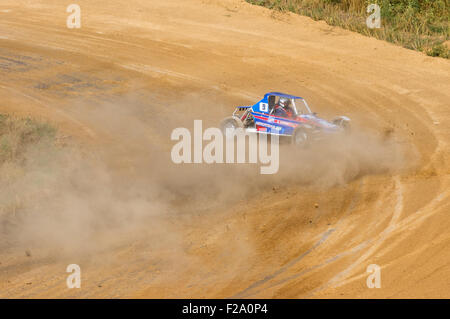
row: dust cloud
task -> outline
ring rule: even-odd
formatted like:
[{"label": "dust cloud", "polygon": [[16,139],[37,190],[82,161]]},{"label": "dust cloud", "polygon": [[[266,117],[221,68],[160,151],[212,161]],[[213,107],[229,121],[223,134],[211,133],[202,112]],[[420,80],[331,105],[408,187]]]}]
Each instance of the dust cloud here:
[{"label": "dust cloud", "polygon": [[183,254],[184,237],[178,229],[194,215],[213,214],[216,210],[233,205],[242,199],[270,189],[276,184],[306,187],[328,188],[345,184],[364,175],[379,174],[395,174],[406,168],[413,162],[407,150],[392,138],[370,132],[357,131],[347,135],[331,138],[304,149],[298,149],[287,143],[282,143],[280,150],[280,171],[274,175],[259,175],[259,164],[184,164],[176,165],[171,161],[170,152],[174,142],[170,140],[171,129],[182,126],[191,127],[193,118],[168,113],[156,114],[147,106],[139,105],[132,96],[120,101],[113,101],[92,107],[90,103],[78,102],[74,108],[79,111],[78,118],[97,130],[103,141],[102,146],[56,146],[52,144],[36,145],[27,150],[23,164],[5,163],[1,169],[1,188],[0,197],[2,210],[0,214],[2,249],[27,249],[47,251],[51,254],[91,254],[140,239],[145,238],[150,248],[165,247],[178,254]]}]

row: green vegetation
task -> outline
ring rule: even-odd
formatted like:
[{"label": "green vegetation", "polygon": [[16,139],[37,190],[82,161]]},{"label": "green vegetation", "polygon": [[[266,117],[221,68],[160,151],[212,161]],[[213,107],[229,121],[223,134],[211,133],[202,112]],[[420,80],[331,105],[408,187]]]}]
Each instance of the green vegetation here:
[{"label": "green vegetation", "polygon": [[[394,43],[410,49],[421,51],[431,56],[450,58],[450,48],[443,43],[449,40],[450,26],[449,22],[450,18],[449,0],[246,0],[250,3],[282,11],[289,11],[310,17],[316,20],[325,20],[329,25],[337,26]],[[373,3],[379,5],[381,9],[381,29],[371,29],[366,26],[366,19],[370,14],[366,12],[368,5]]]}]

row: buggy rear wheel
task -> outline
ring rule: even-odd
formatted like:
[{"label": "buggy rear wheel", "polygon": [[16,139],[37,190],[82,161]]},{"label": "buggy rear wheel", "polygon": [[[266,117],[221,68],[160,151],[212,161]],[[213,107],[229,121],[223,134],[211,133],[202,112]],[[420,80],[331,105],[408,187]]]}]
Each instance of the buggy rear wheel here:
[{"label": "buggy rear wheel", "polygon": [[227,129],[232,129],[231,132],[232,132],[237,129],[242,128],[244,128],[244,124],[243,123],[239,118],[235,116],[225,118],[221,123],[220,126],[221,131],[223,132],[224,136],[227,136]]}]

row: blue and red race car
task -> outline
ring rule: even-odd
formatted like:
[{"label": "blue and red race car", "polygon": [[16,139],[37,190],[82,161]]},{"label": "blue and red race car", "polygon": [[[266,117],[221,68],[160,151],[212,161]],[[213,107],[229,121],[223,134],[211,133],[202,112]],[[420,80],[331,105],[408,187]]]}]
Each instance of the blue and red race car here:
[{"label": "blue and red race car", "polygon": [[224,119],[221,124],[222,131],[226,133],[228,128],[234,129],[243,128],[245,131],[263,134],[286,136],[291,138],[292,143],[299,145],[305,145],[314,140],[323,138],[325,134],[330,134],[348,131],[350,119],[344,116],[340,116],[331,121],[327,121],[319,117],[311,111],[305,99],[301,97],[291,95],[277,92],[271,92],[266,94],[262,100],[252,106],[241,106],[236,108],[232,116]]}]

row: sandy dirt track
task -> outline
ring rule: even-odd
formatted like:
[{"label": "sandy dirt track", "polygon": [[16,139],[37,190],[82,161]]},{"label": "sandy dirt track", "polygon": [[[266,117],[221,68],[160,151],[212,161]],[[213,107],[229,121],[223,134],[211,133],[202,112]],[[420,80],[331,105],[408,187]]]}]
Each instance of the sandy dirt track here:
[{"label": "sandy dirt track", "polygon": [[[221,196],[202,196],[180,199],[174,195],[169,206],[170,214],[131,230],[109,246],[103,246],[93,253],[62,254],[36,246],[29,257],[24,252],[26,247],[2,244],[0,254],[0,297],[107,297],[167,298],[172,297],[357,298],[450,297],[450,125],[450,64],[448,60],[434,58],[295,15],[277,13],[236,0],[98,1],[78,0],[82,10],[82,29],[66,29],[66,5],[56,0],[32,1],[4,0],[0,4],[0,112],[48,119],[90,153],[98,153],[119,180],[154,179],[154,173],[140,173],[151,165],[158,167],[146,145],[155,145],[161,150],[171,150],[170,131],[180,125],[192,125],[192,119],[203,119],[213,126],[238,105],[250,104],[269,91],[282,91],[303,96],[323,115],[348,114],[358,126],[365,126],[376,132],[392,132],[398,143],[414,150],[414,167],[397,173],[360,174],[346,182],[324,188],[311,187],[290,181],[286,185],[279,180],[262,181],[267,185],[251,196],[239,196],[253,186],[239,187],[239,192],[222,195],[234,198],[222,205]],[[82,266],[83,281],[81,290],[67,289],[65,268],[70,262]],[[382,268],[382,289],[368,289],[366,267],[376,263]],[[203,183],[209,179],[195,170],[182,178]],[[170,161],[169,153],[161,152],[160,160]]]}]

